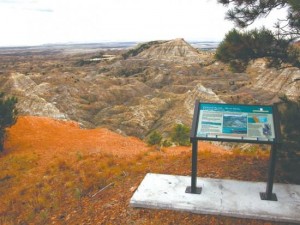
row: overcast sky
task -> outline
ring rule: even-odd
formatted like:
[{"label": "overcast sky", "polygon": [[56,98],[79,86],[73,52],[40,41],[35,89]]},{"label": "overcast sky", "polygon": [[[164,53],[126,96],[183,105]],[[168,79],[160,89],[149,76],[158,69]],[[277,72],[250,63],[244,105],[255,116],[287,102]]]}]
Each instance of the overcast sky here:
[{"label": "overcast sky", "polygon": [[[38,45],[52,43],[77,43],[92,42],[115,41],[139,41],[162,40],[178,38],[183,38],[188,41],[221,41],[226,33],[235,26],[233,22],[225,20],[225,14],[227,10],[223,5],[217,4],[217,0],[0,0],[0,46]],[[266,19],[262,19],[252,27],[260,27],[263,25],[271,29],[277,18],[284,18],[285,13],[284,10],[276,10]]]}]

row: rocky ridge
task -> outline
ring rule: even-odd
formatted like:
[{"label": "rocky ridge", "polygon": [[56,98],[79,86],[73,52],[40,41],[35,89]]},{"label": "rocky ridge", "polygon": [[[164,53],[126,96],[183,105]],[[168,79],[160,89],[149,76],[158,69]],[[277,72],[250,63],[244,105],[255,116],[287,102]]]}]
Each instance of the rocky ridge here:
[{"label": "rocky ridge", "polygon": [[[135,57],[146,59],[156,60],[169,61],[179,61],[183,62],[187,61],[188,63],[195,62],[203,62],[205,59],[205,55],[206,55],[203,51],[202,53],[193,47],[183,39],[178,39],[160,43],[153,45],[148,49],[140,53]],[[206,54],[209,55],[209,53]]]},{"label": "rocky ridge", "polygon": [[252,88],[256,90],[262,90],[271,93],[275,95],[286,95],[290,99],[296,100],[300,95],[300,69],[293,67],[289,67],[281,69],[267,68],[267,64],[265,59],[259,59],[251,63],[247,70],[252,79],[253,85],[252,83]]},{"label": "rocky ridge", "polygon": [[28,114],[38,116],[44,116],[59,119],[68,119],[68,116],[60,111],[55,105],[56,102],[48,102],[43,96],[47,95],[51,87],[51,83],[44,82],[40,84],[36,84],[31,78],[20,73],[12,73],[6,82],[3,84],[2,89],[5,91],[9,91],[10,95],[18,96],[19,100],[18,104],[18,108],[22,114]]}]

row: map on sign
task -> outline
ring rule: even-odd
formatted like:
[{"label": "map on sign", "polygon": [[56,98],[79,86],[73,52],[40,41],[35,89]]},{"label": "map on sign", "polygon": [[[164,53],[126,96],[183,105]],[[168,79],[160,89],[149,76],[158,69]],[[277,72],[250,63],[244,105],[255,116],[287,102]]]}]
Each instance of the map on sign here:
[{"label": "map on sign", "polygon": [[267,141],[273,141],[275,137],[273,115],[273,110],[272,106],[239,105],[229,104],[205,103],[199,103],[199,116],[196,136],[198,137],[222,139],[250,140]]}]

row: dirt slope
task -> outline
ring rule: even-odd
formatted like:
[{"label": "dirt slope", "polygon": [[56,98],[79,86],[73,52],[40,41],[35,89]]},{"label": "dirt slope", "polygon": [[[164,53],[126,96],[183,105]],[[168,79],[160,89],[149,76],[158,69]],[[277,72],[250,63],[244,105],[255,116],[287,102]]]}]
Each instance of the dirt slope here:
[{"label": "dirt slope", "polygon": [[[270,223],[262,221],[203,215],[161,210],[136,209],[129,206],[129,201],[134,191],[148,172],[190,176],[191,158],[191,147],[178,147],[165,149],[158,151],[147,147],[145,143],[135,138],[121,136],[106,129],[96,129],[88,130],[80,129],[77,123],[60,121],[48,118],[23,116],[19,118],[17,124],[9,129],[5,153],[0,155],[0,224],[134,224],[244,224],[262,225],[267,224],[273,225],[281,223]],[[200,143],[198,175],[206,177],[261,181],[266,181],[267,153],[257,152],[249,155],[230,153],[209,143]]]},{"label": "dirt slope", "polygon": [[81,129],[76,122],[56,120],[51,118],[27,116],[22,116],[18,118],[17,124],[8,130],[9,135],[6,144],[6,148],[10,151],[29,151],[32,149],[37,152],[41,153],[43,158],[49,157],[58,154],[67,154],[73,152],[78,152],[78,151],[91,154],[96,153],[103,153],[117,155],[126,157],[138,154],[147,150],[148,148],[144,142],[134,137],[125,137],[103,128],[93,129]]},{"label": "dirt slope", "polygon": [[[128,137],[120,135],[104,128],[90,129],[83,129],[79,127],[78,123],[71,121],[56,120],[52,118],[29,116],[20,116],[18,119],[16,124],[8,130],[8,137],[5,144],[8,153],[24,153],[32,151],[39,154],[41,160],[48,160],[59,155],[63,156],[70,155],[80,152],[84,154],[109,154],[120,157],[132,157],[150,150],[150,147],[143,141],[135,137]],[[224,150],[224,148],[207,143],[201,143],[200,151],[207,150],[224,154],[231,154],[231,152]],[[173,155],[177,155],[183,152],[190,151],[190,147],[172,147],[164,149],[165,152]]]}]

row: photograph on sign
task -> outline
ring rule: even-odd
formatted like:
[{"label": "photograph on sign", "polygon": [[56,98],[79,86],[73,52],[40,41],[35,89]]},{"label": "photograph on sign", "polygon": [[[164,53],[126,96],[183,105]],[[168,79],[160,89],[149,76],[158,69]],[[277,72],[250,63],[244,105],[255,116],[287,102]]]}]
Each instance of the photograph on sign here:
[{"label": "photograph on sign", "polygon": [[250,140],[267,141],[274,141],[275,137],[273,115],[273,110],[272,106],[243,105],[242,105],[212,103],[199,103],[199,116],[197,130],[197,137],[224,139]]}]

